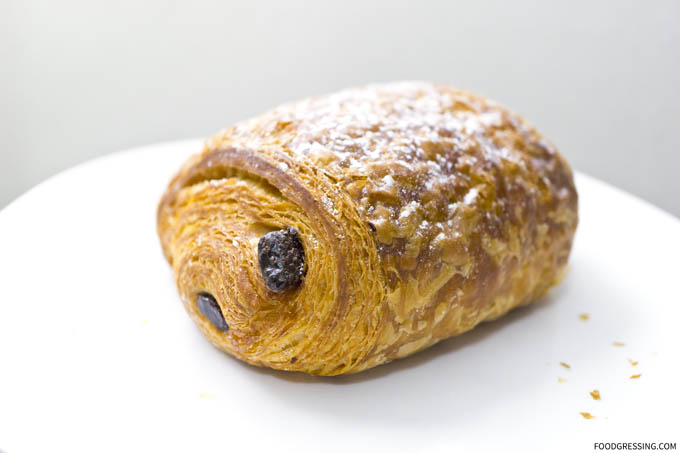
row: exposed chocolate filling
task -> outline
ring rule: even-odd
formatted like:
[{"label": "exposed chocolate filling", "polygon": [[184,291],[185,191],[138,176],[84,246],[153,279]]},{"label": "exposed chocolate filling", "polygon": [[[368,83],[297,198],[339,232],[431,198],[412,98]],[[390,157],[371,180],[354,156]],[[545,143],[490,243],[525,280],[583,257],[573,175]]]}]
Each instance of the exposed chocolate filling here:
[{"label": "exposed chocolate filling", "polygon": [[200,293],[197,297],[197,304],[200,312],[220,331],[228,331],[229,328],[224,318],[221,310],[215,298],[210,293]]},{"label": "exposed chocolate filling", "polygon": [[282,292],[288,289],[299,285],[304,274],[305,256],[304,249],[297,232],[294,228],[288,227],[281,230],[270,232],[261,237],[258,244],[258,260],[263,278],[268,289],[275,292]]}]

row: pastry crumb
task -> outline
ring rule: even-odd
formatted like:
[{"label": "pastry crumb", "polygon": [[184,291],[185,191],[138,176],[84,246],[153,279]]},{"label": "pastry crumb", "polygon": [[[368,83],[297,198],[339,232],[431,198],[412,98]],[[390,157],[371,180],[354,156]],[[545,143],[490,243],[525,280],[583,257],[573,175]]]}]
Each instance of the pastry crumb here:
[{"label": "pastry crumb", "polygon": [[595,400],[601,400],[601,398],[599,390],[596,389],[590,392],[591,397]]},{"label": "pastry crumb", "polygon": [[625,346],[625,343],[616,341],[614,341],[612,346],[621,347]]},{"label": "pastry crumb", "polygon": [[587,321],[591,318],[590,317],[587,313],[581,313],[583,314],[579,314],[579,318],[583,321]]},{"label": "pastry crumb", "polygon": [[560,362],[560,365],[567,369],[570,369],[571,367],[570,365],[564,362]]},{"label": "pastry crumb", "polygon": [[559,377],[558,376],[558,381],[559,383],[563,383],[567,382],[567,379],[566,379]]},{"label": "pastry crumb", "polygon": [[583,418],[588,419],[592,419],[596,417],[587,412],[580,412]]},{"label": "pastry crumb", "polygon": [[637,361],[631,360],[633,359],[628,358],[628,360],[631,366],[637,366],[639,362]]},{"label": "pastry crumb", "polygon": [[630,376],[630,379],[639,379],[641,376],[641,374],[637,374]]}]

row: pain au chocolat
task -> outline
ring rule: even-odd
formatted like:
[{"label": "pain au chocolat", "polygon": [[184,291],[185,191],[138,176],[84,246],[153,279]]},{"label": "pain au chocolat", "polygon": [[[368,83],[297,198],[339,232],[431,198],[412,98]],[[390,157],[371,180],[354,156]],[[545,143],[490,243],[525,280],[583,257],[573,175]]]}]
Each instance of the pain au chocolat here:
[{"label": "pain au chocolat", "polygon": [[187,312],[210,341],[225,352],[254,365],[327,376],[358,372],[414,353],[541,297],[563,275],[577,224],[577,196],[570,167],[551,144],[520,116],[485,98],[446,86],[419,82],[406,82],[362,87],[284,105],[229,128],[206,141],[202,152],[190,158],[170,183],[158,207],[157,225],[163,251],[175,274],[178,291]]}]

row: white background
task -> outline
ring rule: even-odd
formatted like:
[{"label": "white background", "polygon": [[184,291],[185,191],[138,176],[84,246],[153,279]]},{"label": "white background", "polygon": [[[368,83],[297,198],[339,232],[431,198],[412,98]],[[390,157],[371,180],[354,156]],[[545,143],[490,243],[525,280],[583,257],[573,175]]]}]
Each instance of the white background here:
[{"label": "white background", "polygon": [[624,188],[680,216],[680,132],[680,1],[584,1],[534,2],[526,0],[486,2],[333,1],[329,2],[262,1],[258,2],[131,0],[101,2],[80,0],[3,0],[0,4],[0,207],[54,172],[99,155],[136,145],[189,137],[205,137],[238,120],[246,118],[285,101],[374,81],[422,79],[446,82],[493,98],[523,114],[559,147],[575,168]]},{"label": "white background", "polygon": [[[229,357],[210,344],[186,314],[157,240],[154,208],[167,177],[201,142],[190,141],[149,147],[107,157],[58,175],[0,213],[0,450],[9,453],[238,452],[315,453],[594,452],[593,442],[680,442],[678,414],[680,399],[678,348],[680,340],[676,261],[680,253],[680,221],[645,203],[593,179],[580,175],[575,179],[581,196],[580,222],[566,278],[543,299],[409,357],[358,374],[325,378],[252,367]],[[597,402],[589,394],[596,388],[602,396]],[[655,231],[641,240],[630,240],[647,231]],[[583,419],[581,412],[591,413],[595,419]],[[579,319],[580,313],[589,313],[589,321]]]}]

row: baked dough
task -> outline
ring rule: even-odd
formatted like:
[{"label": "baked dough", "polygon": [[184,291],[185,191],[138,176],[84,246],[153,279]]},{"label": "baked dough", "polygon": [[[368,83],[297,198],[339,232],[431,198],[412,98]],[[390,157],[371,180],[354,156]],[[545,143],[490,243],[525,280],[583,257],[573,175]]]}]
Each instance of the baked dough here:
[{"label": "baked dough", "polygon": [[[158,207],[158,231],[165,256],[174,270],[179,293],[187,312],[214,346],[253,365],[324,375],[354,373],[409,355],[541,297],[560,278],[567,263],[577,223],[577,196],[570,168],[554,147],[520,116],[482,97],[446,86],[419,82],[406,82],[362,87],[288,104],[231,127],[206,141],[203,152],[192,157],[172,180]],[[279,282],[278,292],[268,288],[258,259],[258,245],[266,234],[284,231],[298,236],[304,263],[294,280]],[[214,322],[222,315],[225,325]]]}]

